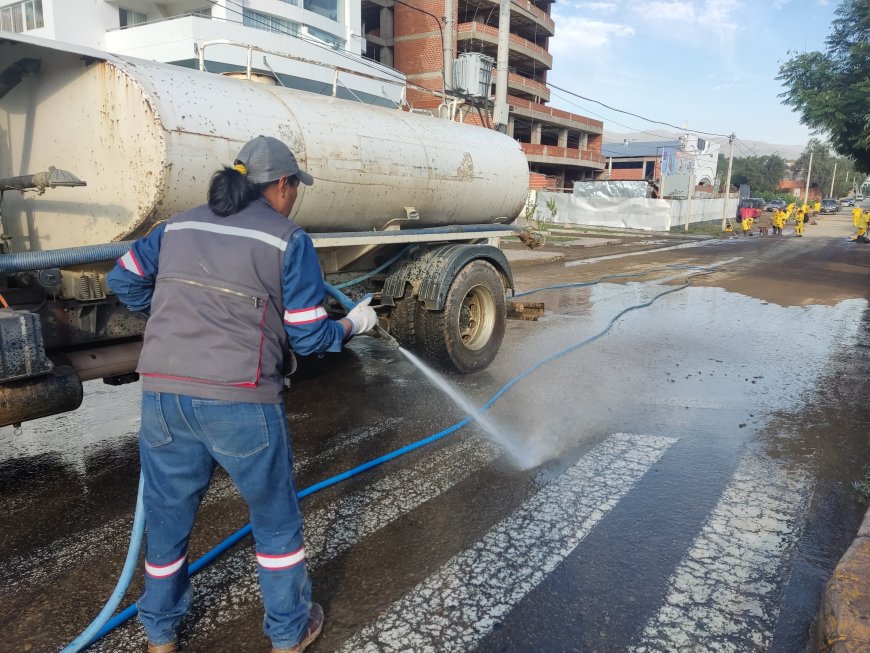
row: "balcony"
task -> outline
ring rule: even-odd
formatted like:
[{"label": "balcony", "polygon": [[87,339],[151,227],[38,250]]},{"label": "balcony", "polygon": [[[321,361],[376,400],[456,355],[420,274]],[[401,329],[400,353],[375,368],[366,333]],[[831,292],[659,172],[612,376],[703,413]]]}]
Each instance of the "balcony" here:
[{"label": "balcony", "polygon": [[[520,36],[527,34],[531,36],[535,35],[549,37],[553,36],[555,32],[555,25],[553,19],[545,12],[529,0],[512,0],[511,5],[510,31]],[[493,26],[497,26],[499,0],[483,0],[480,4],[481,10],[478,14],[491,11]],[[486,5],[490,6],[486,9],[481,8]]]},{"label": "balcony", "polygon": [[[397,71],[372,61],[355,63],[339,52],[313,39],[257,29],[234,21],[225,21],[187,15],[105,32],[106,48],[110,52],[197,68],[199,63],[195,54],[197,45],[209,41],[228,41],[224,44],[209,47],[206,65],[207,70],[214,72],[245,70],[248,63],[244,43],[256,43],[260,49],[288,54],[268,57],[269,67],[280,77],[283,84],[298,89],[332,95],[337,70],[342,71],[336,92],[338,96],[386,106],[393,106],[401,100],[404,78]],[[263,56],[257,56],[254,63],[255,71],[271,74],[270,68],[260,67]]]},{"label": "balcony", "polygon": [[545,84],[515,73],[509,73],[508,78],[508,91],[533,103],[546,102],[550,101],[550,90]]},{"label": "balcony", "polygon": [[508,95],[508,102],[511,112],[518,115],[545,123],[575,129],[593,134],[603,134],[603,122],[544,105],[519,97]]},{"label": "balcony", "polygon": [[593,168],[597,170],[603,170],[607,159],[598,152],[586,149],[578,149],[547,145],[543,145],[521,142],[520,146],[530,163]]},{"label": "balcony", "polygon": [[[509,56],[509,66],[520,70],[532,72],[541,68],[551,69],[553,57],[546,49],[512,33],[509,42],[510,49]],[[475,44],[475,49],[497,59],[498,28],[474,21],[461,24],[457,26],[457,43],[474,40],[479,43],[480,47]]]}]

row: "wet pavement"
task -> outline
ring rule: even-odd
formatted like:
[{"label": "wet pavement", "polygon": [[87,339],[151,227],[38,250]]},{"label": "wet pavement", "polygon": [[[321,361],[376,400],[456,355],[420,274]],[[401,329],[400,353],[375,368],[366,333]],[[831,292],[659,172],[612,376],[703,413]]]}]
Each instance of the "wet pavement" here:
[{"label": "wet pavement", "polygon": [[[824,585],[865,513],[851,486],[870,462],[867,380],[870,369],[870,246],[849,243],[850,219],[843,213],[807,227],[807,235],[689,242],[687,247],[638,253],[646,247],[577,248],[563,262],[517,268],[517,291],[629,273],[638,276],[530,295],[547,306],[539,322],[510,321],[500,355],[484,373],[451,379],[479,406],[520,375],[487,412],[498,433],[493,437],[474,425],[303,500],[308,558],[316,599],[325,607],[327,627],[310,651],[806,651]],[[24,425],[22,434],[0,428],[0,616],[3,651],[57,651],[95,616],[114,585],[126,550],[138,474],[136,445],[138,385],[114,388],[89,382],[82,410]],[[464,416],[429,386],[414,366],[380,341],[359,337],[344,354],[305,362],[288,398],[300,489],[448,427]],[[267,651],[250,537],[195,577],[196,601],[181,637],[186,651]],[[205,499],[190,547],[193,560],[246,523],[246,510],[226,476],[218,473]],[[144,635],[133,621],[92,647],[100,651],[143,651]]]}]

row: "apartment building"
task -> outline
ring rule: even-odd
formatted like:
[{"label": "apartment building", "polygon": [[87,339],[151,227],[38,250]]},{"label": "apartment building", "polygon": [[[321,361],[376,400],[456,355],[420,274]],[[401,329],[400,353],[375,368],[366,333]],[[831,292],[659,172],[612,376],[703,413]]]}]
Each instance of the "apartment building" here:
[{"label": "apartment building", "polygon": [[21,0],[11,2],[0,0],[0,29],[29,34],[96,48],[110,52],[193,67],[203,64],[210,72],[252,71],[278,79],[286,86],[394,107],[403,100],[405,77],[390,67],[366,59],[361,55],[367,44],[362,36],[359,0],[66,0]]},{"label": "apartment building", "polygon": [[[601,121],[549,107],[550,91],[546,84],[553,60],[547,46],[556,29],[550,13],[552,0],[515,0],[511,4],[510,25],[508,92],[509,115],[507,133],[519,141],[533,172],[548,176],[556,187],[570,187],[575,180],[591,179],[604,168],[605,160],[601,153],[603,126]],[[453,0],[452,23],[442,26],[441,17],[445,15],[445,0],[361,0],[362,21],[368,56],[403,72],[410,83],[440,93],[445,85],[449,88],[453,80],[444,80],[442,29],[449,29],[448,40],[454,57],[464,52],[481,52],[495,59],[497,55],[499,0]],[[435,109],[442,100],[430,93],[409,86],[407,96],[409,103],[416,108]],[[472,110],[464,114],[463,120],[480,124],[487,121]]]}]

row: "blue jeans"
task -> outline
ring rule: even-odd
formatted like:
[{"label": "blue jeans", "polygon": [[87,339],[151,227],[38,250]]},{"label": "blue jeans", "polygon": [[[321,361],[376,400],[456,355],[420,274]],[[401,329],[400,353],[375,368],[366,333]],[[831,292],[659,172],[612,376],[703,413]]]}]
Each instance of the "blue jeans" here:
[{"label": "blue jeans", "polygon": [[150,643],[161,644],[175,640],[181,622],[191,603],[192,593],[187,567],[188,542],[198,507],[209,484],[216,463],[228,472],[249,508],[265,612],[264,630],[275,648],[290,648],[300,642],[306,629],[311,605],[311,587],[304,560],[302,521],[292,476],[292,460],[284,404],[237,403],[164,393],[143,392],[139,448],[145,484],[143,494],[147,536],[145,588],[137,606]]}]

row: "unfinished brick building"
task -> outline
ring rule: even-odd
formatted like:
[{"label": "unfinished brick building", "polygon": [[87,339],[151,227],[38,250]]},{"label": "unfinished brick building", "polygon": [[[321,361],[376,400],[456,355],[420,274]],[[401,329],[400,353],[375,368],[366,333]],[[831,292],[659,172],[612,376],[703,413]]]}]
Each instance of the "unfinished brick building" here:
[{"label": "unfinished brick building", "polygon": [[[550,91],[546,85],[547,73],[552,67],[552,56],[548,51],[549,38],[554,34],[555,25],[550,15],[551,0],[513,0],[511,4],[508,91],[509,116],[507,130],[519,142],[529,161],[531,171],[548,177],[547,186],[561,188],[570,187],[575,180],[590,179],[604,168],[605,159],[601,154],[603,122],[549,107]],[[446,29],[441,20],[445,13],[445,0],[362,0],[362,17],[368,56],[403,72],[410,83],[441,93],[443,86],[442,29]],[[499,0],[455,0],[452,45],[454,58],[464,52],[480,52],[497,59]],[[408,102],[415,108],[436,109],[441,99],[427,92],[408,87]],[[463,121],[481,124],[481,118],[473,111],[464,113]]]}]

